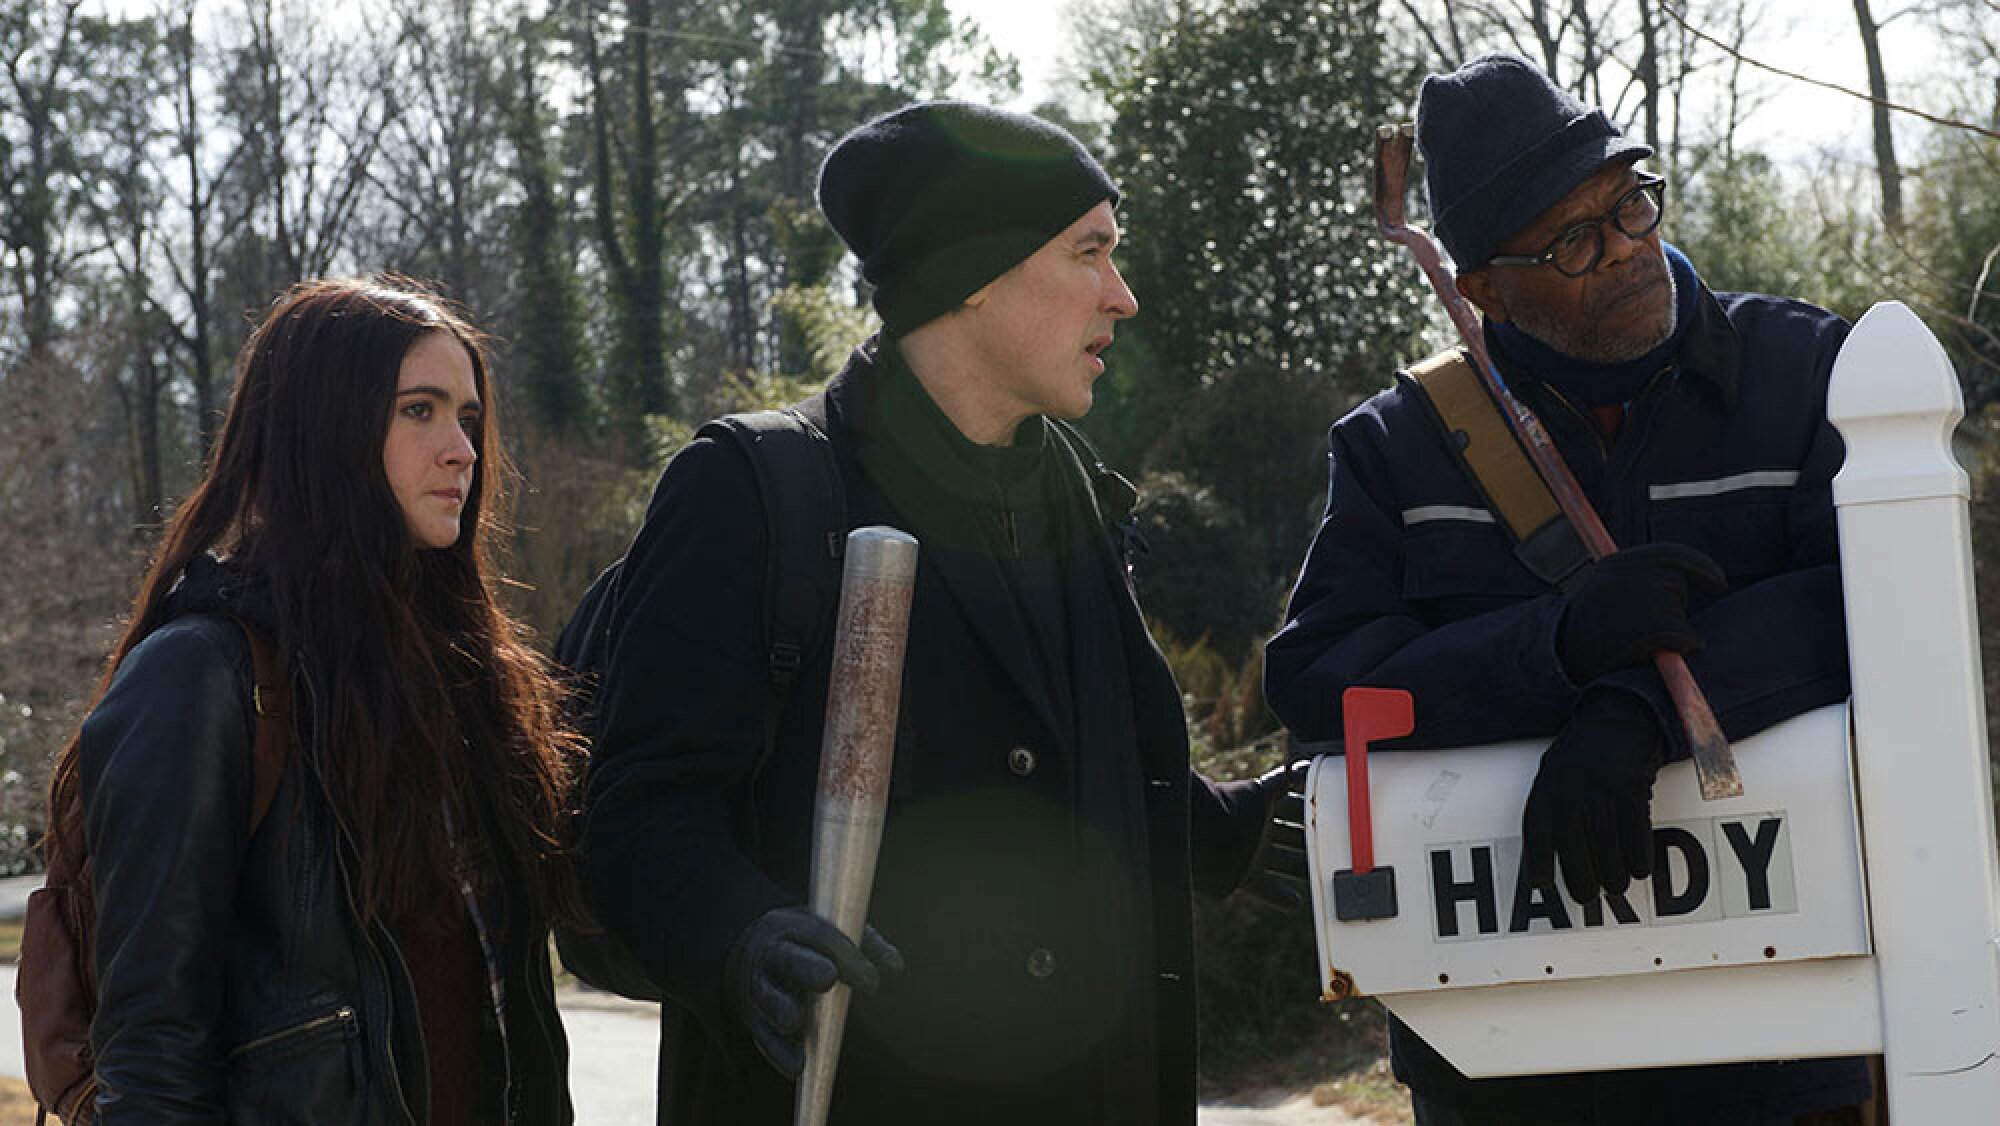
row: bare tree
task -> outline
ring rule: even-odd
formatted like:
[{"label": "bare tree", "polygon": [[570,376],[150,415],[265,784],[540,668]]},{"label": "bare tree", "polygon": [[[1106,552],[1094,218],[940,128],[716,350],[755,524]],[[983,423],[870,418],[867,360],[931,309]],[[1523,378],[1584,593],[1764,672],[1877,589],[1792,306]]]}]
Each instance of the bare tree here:
[{"label": "bare tree", "polygon": [[1880,44],[1881,26],[1872,15],[1869,0],[1853,0],[1854,12],[1867,66],[1869,92],[1873,100],[1872,126],[1877,175],[1881,196],[1881,210],[1884,226],[1893,238],[1901,238],[1905,229],[1902,199],[1902,175],[1896,155],[1888,98],[1887,80]]},{"label": "bare tree", "polygon": [[249,216],[230,271],[250,301],[260,301],[290,282],[329,272],[340,259],[365,193],[391,110],[384,61],[370,54],[365,40],[338,38],[306,0],[243,0],[236,25],[246,37],[226,52],[225,113],[245,148],[232,170],[230,191]]},{"label": "bare tree", "polygon": [[[1670,176],[1697,172],[1709,153],[1730,151],[1739,127],[1763,101],[1731,51],[1740,51],[1758,28],[1761,9],[1737,0],[1694,0],[1668,8],[1656,0],[1619,4],[1590,0],[1399,0],[1386,17],[1395,33],[1389,39],[1418,44],[1415,61],[1430,70],[1452,69],[1478,53],[1508,49],[1536,61],[1554,80],[1644,138]],[[1688,24],[1705,29],[1727,47],[1719,49],[1695,34]]]},{"label": "bare tree", "polygon": [[1637,74],[1641,89],[1641,107],[1645,142],[1657,152],[1665,152],[1660,130],[1661,122],[1660,111],[1661,89],[1659,29],[1655,17],[1653,0],[1638,0],[1640,52]]},{"label": "bare tree", "polygon": [[201,452],[208,450],[221,417],[214,293],[217,248],[235,239],[248,218],[247,206],[224,210],[218,196],[245,150],[241,137],[213,128],[212,98],[204,87],[213,77],[211,52],[197,39],[195,19],[198,0],[168,0],[155,17],[165,30],[164,43],[169,93],[166,121],[173,173],[163,177],[162,189],[176,213],[165,231],[160,251],[166,277],[176,295],[174,327],[191,395],[196,434]]},{"label": "bare tree", "polygon": [[87,136],[95,190],[83,200],[87,216],[113,272],[105,289],[113,295],[106,335],[121,344],[108,355],[110,379],[125,409],[133,504],[130,522],[134,528],[156,524],[163,518],[166,492],[162,435],[166,388],[172,374],[170,342],[152,289],[161,191],[155,175],[155,149],[164,136],[159,124],[163,88],[158,71],[163,45],[150,20],[104,26],[95,54],[96,69],[101,72]]},{"label": "bare tree", "polygon": [[[595,4],[586,1],[579,25],[590,99],[595,226],[599,250],[610,277],[616,343],[611,355],[610,390],[619,401],[618,417],[632,418],[665,412],[671,404],[665,355],[666,275],[659,141],[659,108],[656,102],[653,52],[655,32],[672,29],[656,26],[652,0],[627,0],[622,77],[627,97],[621,107],[601,49]],[[614,117],[622,121],[624,129],[614,129]]]},{"label": "bare tree", "polygon": [[0,104],[0,134],[14,134],[20,141],[0,143],[0,199],[6,210],[0,217],[0,248],[20,311],[23,363],[46,364],[55,341],[55,300],[66,272],[82,254],[66,240],[66,218],[83,181],[70,138],[73,124],[63,112],[69,95],[83,80],[78,68],[82,32],[79,0],[61,0],[52,4],[8,5],[0,19],[0,72],[8,98]]},{"label": "bare tree", "polygon": [[375,256],[410,271],[437,276],[452,294],[477,309],[490,307],[498,295],[496,261],[503,244],[484,236],[501,226],[501,205],[506,189],[505,162],[499,157],[506,130],[498,90],[502,66],[499,29],[507,25],[493,0],[391,0],[388,8],[395,30],[392,64],[383,76],[393,95],[382,147],[369,172],[371,193],[387,203],[393,225]]}]

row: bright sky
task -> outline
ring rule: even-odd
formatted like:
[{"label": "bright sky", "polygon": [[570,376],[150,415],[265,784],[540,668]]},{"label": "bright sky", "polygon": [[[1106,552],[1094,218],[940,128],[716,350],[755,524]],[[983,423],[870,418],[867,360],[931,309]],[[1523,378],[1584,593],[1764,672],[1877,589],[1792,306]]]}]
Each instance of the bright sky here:
[{"label": "bright sky", "polygon": [[1067,11],[1070,0],[947,0],[948,7],[957,15],[975,18],[994,45],[1018,59],[1022,82],[1022,94],[1011,107],[1026,110],[1046,100],[1057,58],[1067,50]]},{"label": "bright sky", "polygon": [[[1865,102],[1748,69],[1746,87],[1768,97],[1738,136],[1744,144],[1784,159],[1813,163],[1829,147],[1863,160],[1869,152],[1869,119]],[[1857,89],[1866,89],[1865,67],[1851,7],[1822,0],[1751,0],[1756,22],[1746,54],[1770,64]],[[1067,0],[946,0],[955,13],[976,19],[994,44],[1014,55],[1020,63],[1024,91],[1015,108],[1028,108],[1046,99],[1056,63],[1067,47]],[[1894,21],[1884,32],[1883,46],[1893,99],[1926,103],[1918,87],[1938,49],[1911,20]],[[1897,117],[1899,148],[1921,128],[1914,118]],[[1876,4],[1878,18],[1893,6]]]}]

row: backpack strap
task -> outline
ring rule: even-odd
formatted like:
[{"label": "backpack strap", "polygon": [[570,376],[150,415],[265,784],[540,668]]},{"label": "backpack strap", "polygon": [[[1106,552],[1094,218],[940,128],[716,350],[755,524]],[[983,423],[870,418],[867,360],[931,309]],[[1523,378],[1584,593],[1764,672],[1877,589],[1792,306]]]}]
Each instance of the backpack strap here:
[{"label": "backpack strap", "polygon": [[766,714],[769,732],[764,753],[768,757],[779,720],[802,665],[829,624],[838,603],[841,561],[848,529],[844,489],[831,444],[822,428],[806,416],[818,405],[811,399],[794,407],[726,415],[703,426],[697,436],[728,437],[743,450],[755,473],[767,523],[765,622],[768,670],[774,699]]},{"label": "backpack strap", "polygon": [[[841,562],[847,529],[845,495],[837,463],[824,430],[813,418],[825,418],[823,394],[789,408],[726,415],[704,424],[694,436],[737,445],[751,464],[765,513],[767,533],[765,635],[771,700],[765,709],[764,738],[751,773],[752,784],[772,754],[790,695],[804,662],[837,610]],[[609,932],[557,926],[556,938],[565,966],[588,983],[634,999],[664,1003],[665,1013],[677,1011],[628,947]],[[595,682],[608,655],[608,633],[625,561],[622,557],[599,576],[582,599],[557,644],[557,659],[586,678],[577,689],[586,696],[580,713],[595,728]],[[754,817],[744,817],[740,826],[755,853],[759,828]]]},{"label": "backpack strap", "polygon": [[1421,392],[1448,445],[1479,489],[1514,544],[1516,557],[1538,578],[1565,590],[1580,577],[1591,558],[1581,539],[1508,426],[1500,408],[1462,348],[1452,348],[1422,361],[1403,372]]},{"label": "backpack strap", "polygon": [[252,701],[254,720],[252,752],[252,813],[249,826],[252,836],[267,816],[276,794],[291,734],[291,696],[289,675],[263,631],[239,617],[229,615],[243,632],[251,648],[253,670]]}]

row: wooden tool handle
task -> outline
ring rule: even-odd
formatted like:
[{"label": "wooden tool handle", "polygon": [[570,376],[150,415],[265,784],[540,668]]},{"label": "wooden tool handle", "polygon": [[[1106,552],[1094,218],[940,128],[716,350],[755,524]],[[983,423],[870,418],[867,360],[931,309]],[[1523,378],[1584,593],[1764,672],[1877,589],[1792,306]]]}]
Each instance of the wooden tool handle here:
[{"label": "wooden tool handle", "polygon": [[[1594,560],[1618,550],[1578,482],[1534,414],[1511,395],[1490,359],[1477,313],[1459,290],[1436,242],[1429,233],[1407,224],[1404,203],[1415,128],[1405,124],[1378,126],[1374,202],[1379,227],[1385,237],[1406,247],[1415,257],[1440,301],[1444,304],[1481,379],[1502,408],[1500,412]],[[1742,785],[1733,754],[1712,711],[1680,654],[1664,651],[1654,655],[1655,663],[1669,690],[1692,749],[1704,800],[1741,796]]]}]

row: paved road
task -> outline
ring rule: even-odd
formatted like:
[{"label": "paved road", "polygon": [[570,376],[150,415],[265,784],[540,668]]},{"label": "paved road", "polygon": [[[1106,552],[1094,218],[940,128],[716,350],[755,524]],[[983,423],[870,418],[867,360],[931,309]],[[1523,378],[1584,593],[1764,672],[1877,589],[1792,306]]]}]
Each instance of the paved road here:
[{"label": "paved road", "polygon": [[[578,1123],[593,1126],[650,1126],[654,1122],[657,1027],[654,1007],[594,993],[565,989],[558,996],[571,1050],[571,1089]],[[1307,1098],[1274,1096],[1262,1107],[1203,1107],[1198,1126],[1361,1126],[1360,1122],[1334,1109],[1312,1107]],[[0,964],[0,1074],[19,1077],[23,1074],[19,1019],[14,1007],[15,966]]]},{"label": "paved road", "polygon": [[[655,1009],[620,999],[566,990],[558,997],[571,1048],[571,1089],[579,1123],[608,1126],[651,1126],[654,1120],[654,1086],[658,1036]],[[19,1018],[14,1005],[15,965],[0,965],[0,1074],[17,1077],[24,1076]]]},{"label": "paved road", "polygon": [[16,921],[24,914],[27,898],[31,892],[42,885],[42,874],[37,874],[0,879],[0,922]]}]

